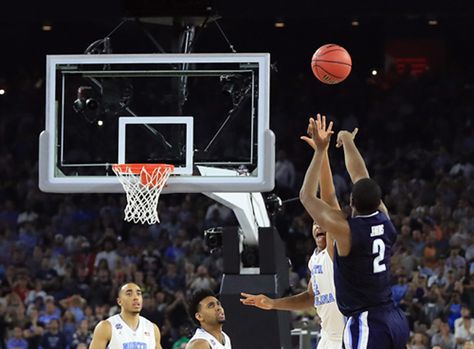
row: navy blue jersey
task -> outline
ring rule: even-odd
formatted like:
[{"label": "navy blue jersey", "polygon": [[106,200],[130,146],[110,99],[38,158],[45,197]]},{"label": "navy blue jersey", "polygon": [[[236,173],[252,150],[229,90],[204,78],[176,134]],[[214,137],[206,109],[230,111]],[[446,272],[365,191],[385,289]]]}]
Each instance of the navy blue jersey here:
[{"label": "navy blue jersey", "polygon": [[392,223],[384,213],[378,211],[369,215],[352,217],[348,219],[352,241],[349,256],[341,257],[335,247],[334,262],[334,276],[338,307],[345,316],[350,316],[377,306],[386,305],[392,302],[391,289],[390,262],[392,247],[396,238],[396,231]]}]

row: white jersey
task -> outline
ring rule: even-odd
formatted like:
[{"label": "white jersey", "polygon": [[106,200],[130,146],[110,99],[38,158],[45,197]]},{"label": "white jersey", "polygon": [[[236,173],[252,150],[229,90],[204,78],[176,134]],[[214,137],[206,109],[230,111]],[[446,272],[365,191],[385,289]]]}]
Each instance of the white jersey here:
[{"label": "white jersey", "polygon": [[333,263],[326,249],[318,253],[316,249],[307,264],[311,274],[311,283],[314,293],[314,305],[317,310],[318,314],[321,319],[321,336],[333,340],[339,340],[342,347],[342,341],[345,322],[344,317],[337,307],[334,279]]},{"label": "white jersey", "polygon": [[201,339],[206,340],[209,344],[211,349],[231,349],[231,343],[230,339],[227,334],[226,335],[223,331],[224,339],[225,343],[223,344],[218,341],[214,336],[203,329],[201,328],[197,328],[195,333],[194,335],[190,340],[190,342],[196,339]]},{"label": "white jersey", "polygon": [[131,329],[123,320],[119,313],[108,318],[107,321],[111,324],[112,332],[111,339],[108,345],[107,349],[156,349],[156,342],[153,323],[145,318],[140,316],[138,326],[136,330]]}]

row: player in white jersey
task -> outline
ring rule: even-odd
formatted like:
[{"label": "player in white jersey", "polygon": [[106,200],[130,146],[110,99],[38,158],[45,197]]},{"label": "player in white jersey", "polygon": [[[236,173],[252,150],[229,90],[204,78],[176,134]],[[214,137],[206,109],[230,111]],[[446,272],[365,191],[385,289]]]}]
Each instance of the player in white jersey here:
[{"label": "player in white jersey", "polygon": [[134,283],[127,283],[122,286],[119,291],[117,302],[121,309],[120,313],[100,322],[95,328],[92,341],[89,348],[90,349],[162,349],[160,342],[161,335],[158,326],[145,318],[140,316],[140,312],[142,308],[142,292],[139,286]]},{"label": "player in white jersey", "polygon": [[192,318],[199,326],[194,335],[186,345],[186,349],[231,349],[231,341],[227,334],[222,331],[222,328],[225,321],[225,315],[224,310],[220,302],[212,291],[207,289],[195,291],[189,305],[189,313]]},{"label": "player in white jersey", "polygon": [[[241,302],[246,305],[256,306],[256,307],[267,310],[289,310],[294,311],[307,309],[313,306],[317,309],[318,314],[321,319],[321,336],[318,345],[318,349],[340,349],[342,346],[343,333],[345,324],[344,317],[339,310],[337,306],[333,275],[333,265],[334,241],[329,234],[322,230],[320,226],[314,223],[312,233],[314,239],[317,247],[310,259],[308,266],[311,276],[311,278],[306,291],[294,296],[276,299],[272,299],[262,294],[256,295],[241,293],[242,297]],[[321,191],[321,198],[331,206],[339,208],[336,196],[328,157],[325,156],[321,173],[320,187]],[[314,150],[316,146],[310,137],[302,137]]]}]

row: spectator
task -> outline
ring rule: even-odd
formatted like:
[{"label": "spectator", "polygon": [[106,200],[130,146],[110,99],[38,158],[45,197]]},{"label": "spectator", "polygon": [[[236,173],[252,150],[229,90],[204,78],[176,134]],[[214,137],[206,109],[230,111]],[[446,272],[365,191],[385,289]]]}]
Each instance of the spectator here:
[{"label": "spectator", "polygon": [[42,281],[39,279],[35,279],[34,284],[34,289],[28,291],[28,292],[24,301],[27,307],[32,304],[35,303],[38,298],[38,297],[43,300],[44,302],[47,296],[46,292],[42,289]]},{"label": "spectator", "polygon": [[42,280],[42,284],[43,288],[47,293],[51,293],[59,288],[60,283],[57,272],[51,267],[51,262],[49,257],[44,256],[41,262],[41,266],[36,275],[36,278]]},{"label": "spectator", "polygon": [[90,330],[89,323],[87,319],[83,319],[85,320],[80,321],[80,323],[72,338],[71,349],[79,349],[79,344],[85,344],[87,348],[92,340],[92,331]]},{"label": "spectator", "polygon": [[85,299],[78,295],[73,295],[73,296],[60,300],[60,304],[62,308],[67,310],[71,312],[74,316],[74,320],[75,322],[79,322],[83,320],[85,316],[84,315],[84,311],[83,309],[87,302]]},{"label": "spectator", "polygon": [[45,310],[40,312],[40,313],[38,321],[47,326],[50,322],[54,320],[58,320],[59,321],[61,317],[61,313],[60,309],[56,307],[54,300],[54,297],[50,296],[48,296],[47,298],[46,296],[45,306]]},{"label": "spectator", "polygon": [[28,343],[23,337],[23,331],[21,327],[17,326],[16,326],[13,331],[13,337],[8,340],[7,345],[7,349],[28,349]]},{"label": "spectator", "polygon": [[452,247],[451,249],[450,256],[446,259],[445,264],[446,267],[451,269],[456,270],[460,268],[465,268],[466,266],[466,262],[464,258],[465,257],[460,256],[459,253],[460,250],[459,247]]},{"label": "spectator", "polygon": [[30,314],[30,321],[26,324],[24,332],[24,336],[28,343],[28,348],[32,349],[34,348],[38,348],[40,344],[42,337],[44,333],[44,329],[43,324],[39,322],[39,314],[37,309],[33,308]]},{"label": "spectator", "polygon": [[112,299],[113,290],[113,286],[112,281],[110,275],[110,271],[107,269],[99,269],[97,279],[92,283],[88,297],[90,304],[95,305],[102,305],[107,303],[111,303]]},{"label": "spectator", "polygon": [[42,337],[39,349],[69,349],[70,347],[68,344],[64,335],[60,330],[59,324],[59,320],[53,319],[55,320],[51,320],[47,326],[47,330]]},{"label": "spectator", "polygon": [[433,335],[431,342],[432,347],[433,346],[437,346],[437,345],[443,348],[444,349],[456,349],[456,341],[454,336],[450,331],[449,325],[447,323],[443,322],[444,323],[441,323],[439,332]]},{"label": "spectator", "polygon": [[213,289],[216,287],[216,283],[214,279],[210,277],[210,276],[206,267],[202,265],[200,265],[197,269],[193,279],[192,279],[188,285],[192,292],[194,292],[201,289]]},{"label": "spectator", "polygon": [[406,275],[404,273],[400,273],[397,278],[397,284],[392,287],[392,297],[396,305],[400,305],[401,301],[404,299],[408,291],[408,287]]},{"label": "spectator", "polygon": [[166,266],[166,274],[162,276],[160,281],[161,285],[166,292],[173,294],[179,290],[183,290],[185,286],[185,280],[184,275],[178,274],[176,264],[172,263],[168,263]]},{"label": "spectator", "polygon": [[99,262],[103,259],[107,261],[107,264],[110,270],[115,270],[116,263],[119,256],[116,250],[116,241],[113,234],[112,236],[108,236],[104,238],[103,243],[103,250],[99,252],[96,256],[94,266],[96,269],[99,265]]},{"label": "spectator", "polygon": [[73,336],[76,331],[76,323],[75,318],[73,313],[69,311],[65,311],[65,312],[62,318],[62,331],[65,337],[68,344],[72,343]]},{"label": "spectator", "polygon": [[461,313],[461,303],[460,294],[457,292],[453,292],[451,297],[451,301],[447,304],[446,311],[448,315],[448,323],[452,331],[455,329],[455,323],[456,319],[460,318],[462,314]]},{"label": "spectator", "polygon": [[420,320],[427,324],[431,324],[435,319],[443,315],[444,307],[445,306],[444,301],[441,296],[441,293],[437,286],[432,286],[424,297],[423,300],[423,305],[421,310],[422,312]]},{"label": "spectator", "polygon": [[425,335],[421,333],[415,333],[412,338],[409,345],[408,346],[409,349],[428,349],[427,346],[427,340]]},{"label": "spectator", "polygon": [[294,165],[288,158],[286,151],[280,149],[277,153],[275,167],[275,179],[276,185],[285,193],[292,193],[295,188],[295,178],[296,174]]},{"label": "spectator", "polygon": [[461,309],[461,317],[455,320],[454,327],[454,335],[457,345],[456,349],[462,349],[465,342],[474,340],[474,322],[471,316],[470,309],[464,304]]}]

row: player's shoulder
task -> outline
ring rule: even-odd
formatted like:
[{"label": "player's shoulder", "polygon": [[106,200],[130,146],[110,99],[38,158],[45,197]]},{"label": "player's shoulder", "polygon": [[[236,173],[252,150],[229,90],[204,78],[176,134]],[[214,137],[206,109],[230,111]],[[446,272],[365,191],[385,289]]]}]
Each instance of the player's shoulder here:
[{"label": "player's shoulder", "polygon": [[186,349],[209,349],[211,348],[210,345],[207,340],[200,338],[196,338],[198,339],[193,339],[189,342],[187,344],[185,348]]},{"label": "player's shoulder", "polygon": [[112,330],[112,325],[108,318],[104,320],[101,320],[96,326],[94,332],[95,335],[99,335],[108,338],[111,336]]},{"label": "player's shoulder", "polygon": [[104,329],[111,328],[112,326],[111,321],[110,323],[110,318],[102,320],[96,325],[96,328]]}]

